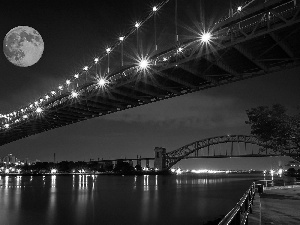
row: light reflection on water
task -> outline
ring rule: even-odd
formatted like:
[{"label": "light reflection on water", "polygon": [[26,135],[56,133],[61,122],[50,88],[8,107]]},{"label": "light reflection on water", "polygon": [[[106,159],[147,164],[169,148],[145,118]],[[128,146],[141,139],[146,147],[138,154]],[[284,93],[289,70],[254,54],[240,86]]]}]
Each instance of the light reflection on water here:
[{"label": "light reflection on water", "polygon": [[0,176],[0,212],[1,224],[25,224],[21,221],[31,221],[30,224],[123,224],[170,224],[174,225],[185,224],[199,224],[225,214],[233,207],[250,184],[253,178],[226,176],[190,176],[186,175],[174,176],[152,176],[148,175],[140,176],[108,176],[86,175],[74,175],[66,176],[53,175],[49,176]]}]

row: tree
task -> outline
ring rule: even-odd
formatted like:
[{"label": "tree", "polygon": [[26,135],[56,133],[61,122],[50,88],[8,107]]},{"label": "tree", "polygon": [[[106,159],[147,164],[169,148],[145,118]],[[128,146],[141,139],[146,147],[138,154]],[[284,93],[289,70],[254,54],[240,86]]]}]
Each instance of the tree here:
[{"label": "tree", "polygon": [[295,168],[289,168],[287,171],[288,175],[291,175],[292,176],[296,174],[296,172]]},{"label": "tree", "polygon": [[278,151],[286,149],[294,149],[300,152],[300,113],[293,116],[287,114],[286,111],[287,111],[285,107],[279,104],[275,104],[270,108],[267,106],[260,106],[256,108],[252,108],[246,111],[248,118],[247,124],[251,125],[251,134],[256,136],[262,141],[267,143],[266,147]]}]

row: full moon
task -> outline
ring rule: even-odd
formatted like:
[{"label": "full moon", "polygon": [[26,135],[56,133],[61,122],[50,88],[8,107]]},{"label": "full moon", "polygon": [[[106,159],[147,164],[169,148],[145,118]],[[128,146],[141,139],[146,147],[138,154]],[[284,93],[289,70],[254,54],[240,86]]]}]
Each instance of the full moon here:
[{"label": "full moon", "polygon": [[34,29],[30,27],[26,26],[18,26],[9,31],[6,35],[3,42],[3,50],[6,57],[10,62],[17,66],[24,67],[28,67],[38,62],[41,57],[43,53],[44,47],[44,43],[42,38],[40,34]]}]

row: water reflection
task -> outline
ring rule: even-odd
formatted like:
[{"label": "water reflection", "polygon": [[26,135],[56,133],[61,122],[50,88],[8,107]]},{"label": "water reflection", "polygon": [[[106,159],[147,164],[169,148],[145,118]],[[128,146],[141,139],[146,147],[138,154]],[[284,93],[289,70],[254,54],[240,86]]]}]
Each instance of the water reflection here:
[{"label": "water reflection", "polygon": [[137,176],[136,175],[134,176],[133,189],[136,190],[137,184]]},{"label": "water reflection", "polygon": [[177,176],[176,182],[177,186],[180,185],[184,184],[187,185],[203,185],[216,184],[224,182],[223,178],[199,178],[183,177],[179,177]]},{"label": "water reflection", "polygon": [[150,198],[149,185],[149,175],[144,175],[143,178],[143,184],[142,201],[142,217],[145,222],[149,220],[150,212],[149,213],[151,200]]},{"label": "water reflection", "polygon": [[[234,175],[218,176],[192,176],[188,175],[172,176],[127,176],[123,177],[113,176],[79,175],[64,176],[56,175],[48,176],[0,176],[0,212],[1,224],[22,224],[22,221],[31,221],[31,224],[122,224],[170,224],[175,225],[180,224],[196,224],[190,221],[196,218],[201,225],[202,221],[197,219],[201,213],[201,220],[206,216],[217,216],[228,213],[226,208],[221,212],[227,204],[229,211],[236,202],[249,186],[248,181]],[[278,180],[277,176],[273,175],[274,182]],[[215,208],[221,204],[223,209]],[[124,220],[130,217],[130,222]],[[231,201],[234,196],[238,199]],[[244,182],[244,186],[239,185]],[[271,176],[267,179],[271,180]],[[236,182],[234,186],[232,182]]]},{"label": "water reflection", "polygon": [[56,186],[56,175],[52,175],[51,178],[51,188],[55,188]]},{"label": "water reflection", "polygon": [[88,175],[79,175],[79,179],[78,186],[79,184],[79,189],[86,189],[88,187],[88,183],[87,178]]},{"label": "water reflection", "polygon": [[[0,212],[1,224],[16,224],[19,218],[19,214],[21,197],[21,190],[22,184],[21,186],[22,177],[20,176],[15,177],[11,176],[7,176],[3,177],[0,177],[0,189],[1,190],[0,195],[1,202],[0,208]],[[9,218],[8,219],[7,214],[11,214]],[[13,212],[9,211],[13,208]],[[13,192],[14,193],[13,195],[9,194]]]},{"label": "water reflection", "polygon": [[17,176],[16,179],[16,186],[17,188],[21,188],[22,186],[21,187],[22,176]]},{"label": "water reflection", "polygon": [[149,191],[149,175],[144,175],[144,191]]},{"label": "water reflection", "polygon": [[[55,212],[57,201],[56,183],[56,175],[51,175],[51,183],[49,191],[49,199],[48,212],[47,210],[48,217],[47,222],[48,220],[50,224],[54,224],[55,222]],[[43,178],[44,186],[45,184],[45,178]]]}]

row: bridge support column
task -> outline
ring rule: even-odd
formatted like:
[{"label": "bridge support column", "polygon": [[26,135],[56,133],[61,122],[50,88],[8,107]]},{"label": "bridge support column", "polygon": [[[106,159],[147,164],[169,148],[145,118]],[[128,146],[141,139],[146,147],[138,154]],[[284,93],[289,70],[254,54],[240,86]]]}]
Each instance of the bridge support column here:
[{"label": "bridge support column", "polygon": [[155,152],[154,167],[155,168],[159,170],[160,171],[165,170],[166,168],[166,149],[161,147],[155,147],[154,152]]}]

